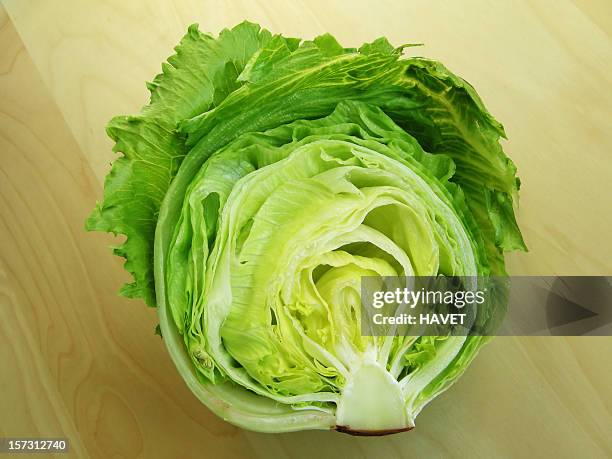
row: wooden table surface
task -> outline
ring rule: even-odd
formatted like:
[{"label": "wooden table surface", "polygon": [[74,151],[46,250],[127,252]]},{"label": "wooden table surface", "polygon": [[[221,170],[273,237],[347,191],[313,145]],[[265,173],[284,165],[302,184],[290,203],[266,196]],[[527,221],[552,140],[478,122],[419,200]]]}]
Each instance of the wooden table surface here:
[{"label": "wooden table surface", "polygon": [[384,34],[394,43],[425,42],[419,52],[442,61],[475,86],[491,110],[506,126],[509,138],[504,147],[517,164],[523,184],[518,215],[530,252],[507,256],[511,274],[612,274],[612,3],[608,0],[451,0],[309,1],[73,0],[52,1],[4,0],[0,21],[0,436],[67,436],[71,441],[71,456],[103,458],[364,457],[612,457],[612,338],[497,338],[487,347],[458,383],[423,411],[413,432],[382,438],[356,438],[328,431],[273,435],[246,432],[223,422],[198,403],[177,374],[160,338],[153,334],[157,313],[142,303],[117,297],[116,291],[128,277],[107,246],[118,242],[110,236],[83,232],[84,219],[102,194],[102,182],[113,156],[104,124],[115,114],[134,113],[148,100],[144,82],[152,78],[190,23],[199,22],[201,29],[215,33],[244,19],[254,20],[274,31],[309,38],[329,30],[345,45],[356,45]]}]

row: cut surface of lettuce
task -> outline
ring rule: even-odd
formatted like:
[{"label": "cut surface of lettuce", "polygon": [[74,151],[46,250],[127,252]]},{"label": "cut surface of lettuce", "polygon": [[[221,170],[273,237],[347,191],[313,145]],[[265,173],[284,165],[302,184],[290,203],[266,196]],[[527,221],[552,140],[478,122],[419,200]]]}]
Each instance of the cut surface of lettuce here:
[{"label": "cut surface of lettuce", "polygon": [[[462,374],[487,338],[480,336],[367,336],[361,329],[361,279],[365,276],[484,276],[505,274],[503,251],[525,248],[513,211],[518,191],[516,168],[500,147],[504,128],[489,114],[473,87],[437,62],[418,57],[406,57],[383,38],[356,49],[344,48],[329,34],[308,42],[276,35],[245,22],[213,38],[192,27],[150,86],[152,100],[139,115],[113,118],[107,129],[123,156],[115,161],[106,181],[104,198],[86,222],[89,229],[125,234],[128,240],[116,250],[135,279],[121,293],[158,306],[162,334],[173,360],[189,387],[203,403],[228,421],[249,429],[271,432],[332,428],[353,433],[382,434],[411,429],[421,409]],[[476,319],[479,325],[491,320],[496,311],[481,308]]]}]

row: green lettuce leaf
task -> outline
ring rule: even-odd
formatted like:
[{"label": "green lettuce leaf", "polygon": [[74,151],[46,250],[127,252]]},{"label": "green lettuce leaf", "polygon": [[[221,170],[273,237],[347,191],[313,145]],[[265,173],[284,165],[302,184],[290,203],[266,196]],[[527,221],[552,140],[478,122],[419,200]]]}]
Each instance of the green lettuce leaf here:
[{"label": "green lettuce leaf", "polygon": [[122,157],[114,161],[112,169],[105,181],[104,201],[98,204],[86,222],[86,229],[126,235],[126,241],[115,249],[115,254],[126,258],[125,269],[134,276],[134,281],[124,286],[120,292],[124,296],[143,299],[150,307],[156,304],[153,271],[153,242],[158,212],[165,194],[187,151],[183,137],[176,130],[178,122],[203,112],[217,105],[242,84],[237,78],[253,54],[272,39],[272,35],[255,24],[245,22],[230,30],[223,31],[217,39],[199,32],[196,25],[191,26],[171,57],[162,66],[162,72],[146,85],[151,92],[151,100],[139,115],[114,117],[107,127],[107,133],[115,142],[114,151],[122,153]]}]

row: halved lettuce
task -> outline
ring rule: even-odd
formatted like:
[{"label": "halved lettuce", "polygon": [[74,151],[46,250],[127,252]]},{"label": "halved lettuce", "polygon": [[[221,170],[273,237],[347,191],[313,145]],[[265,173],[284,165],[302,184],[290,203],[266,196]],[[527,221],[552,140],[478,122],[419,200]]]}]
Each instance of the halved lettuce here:
[{"label": "halved lettuce", "polygon": [[[115,161],[105,184],[104,200],[87,220],[87,228],[125,234],[128,240],[116,250],[135,279],[121,292],[158,306],[161,330],[176,366],[196,396],[226,420],[249,429],[275,432],[329,427],[354,433],[377,434],[408,430],[424,405],[455,381],[468,365],[487,338],[480,336],[366,336],[360,328],[360,283],[362,276],[480,276],[504,274],[503,251],[525,248],[512,210],[519,184],[514,166],[499,144],[504,129],[486,110],[473,88],[437,62],[417,57],[404,57],[383,38],[357,49],[344,49],[328,34],[307,42],[275,35],[245,22],[213,39],[193,26],[150,86],[151,102],[139,115],[113,118],[107,130],[124,156]],[[487,322],[493,311],[479,310],[479,323]]]}]

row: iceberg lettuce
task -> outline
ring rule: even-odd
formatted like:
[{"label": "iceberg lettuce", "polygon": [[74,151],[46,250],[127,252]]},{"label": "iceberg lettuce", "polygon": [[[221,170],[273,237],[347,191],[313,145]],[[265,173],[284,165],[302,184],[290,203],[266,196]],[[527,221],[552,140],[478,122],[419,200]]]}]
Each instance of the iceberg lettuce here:
[{"label": "iceberg lettuce", "polygon": [[[407,56],[382,38],[356,49],[344,48],[329,34],[307,41],[275,35],[247,21],[213,38],[192,26],[151,84],[151,101],[138,115],[115,117],[106,130],[123,156],[115,160],[105,183],[104,197],[87,221],[87,229],[124,234],[128,238],[114,253],[126,258],[125,267],[135,278],[120,293],[158,307],[162,336],[179,371],[197,398],[226,420],[248,429],[271,432],[332,428],[358,434],[381,434],[411,429],[420,410],[461,375],[487,338],[482,336],[365,336],[360,323],[360,283],[362,276],[484,276],[505,274],[503,251],[525,248],[513,211],[519,186],[516,169],[499,144],[504,129],[487,111],[473,87],[434,60]],[[490,310],[478,311],[486,321]]]}]

